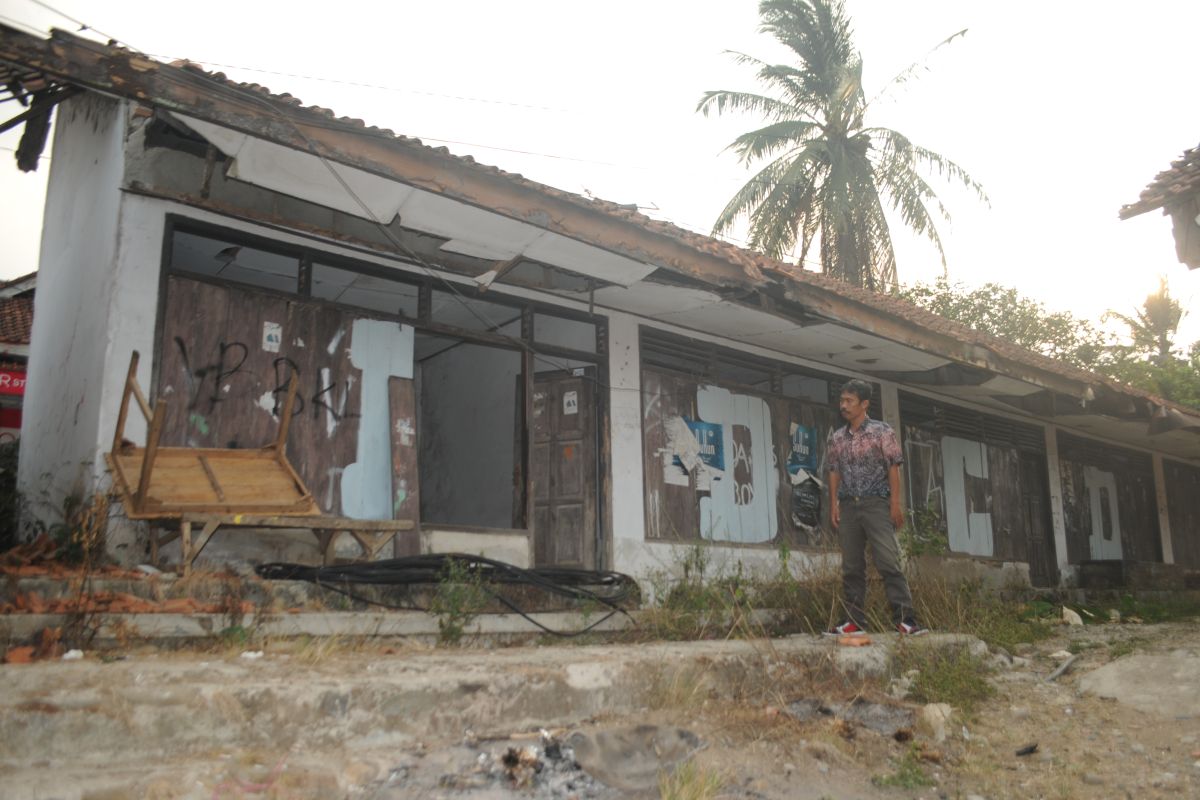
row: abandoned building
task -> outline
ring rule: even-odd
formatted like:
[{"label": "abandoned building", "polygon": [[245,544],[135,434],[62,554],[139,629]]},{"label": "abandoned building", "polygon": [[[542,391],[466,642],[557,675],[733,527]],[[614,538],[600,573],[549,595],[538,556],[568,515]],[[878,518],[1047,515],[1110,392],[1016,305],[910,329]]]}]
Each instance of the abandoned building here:
[{"label": "abandoned building", "polygon": [[[28,102],[20,157],[40,152],[51,113],[55,118],[19,477],[25,493],[54,502],[108,486],[104,455],[112,448],[131,353],[142,353],[135,377],[154,404],[166,403],[161,442],[200,448],[255,448],[274,436],[290,378],[299,378],[286,453],[323,513],[365,520],[413,519],[415,531],[396,536],[394,552],[474,552],[517,564],[616,569],[639,577],[676,567],[697,542],[750,569],[776,569],[785,546],[795,566],[831,555],[828,509],[822,495],[824,441],[837,420],[836,397],[844,380],[863,377],[878,388],[872,410],[901,433],[908,504],[944,531],[952,559],[1040,586],[1148,576],[1160,586],[1182,586],[1200,572],[1200,413],[972,331],[893,298],[866,292],[612,204],[564,192],[222,75],[60,33],[45,41],[0,25],[0,65],[6,94]],[[208,551],[254,559],[315,559],[307,539],[217,533]],[[109,524],[108,552],[127,564],[147,558],[148,526],[121,518],[119,506]],[[148,426],[134,413],[125,430],[130,441],[145,441]]]}]

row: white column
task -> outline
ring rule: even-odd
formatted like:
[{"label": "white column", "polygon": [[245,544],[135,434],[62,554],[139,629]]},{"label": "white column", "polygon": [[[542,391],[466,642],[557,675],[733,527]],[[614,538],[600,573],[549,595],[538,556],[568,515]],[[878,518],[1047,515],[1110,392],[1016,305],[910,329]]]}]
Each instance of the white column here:
[{"label": "white column", "polygon": [[611,569],[633,573],[638,570],[632,562],[644,548],[645,513],[642,450],[642,418],[640,372],[639,329],[637,318],[614,312],[609,318],[609,372],[611,417],[610,448],[612,479],[612,554]]},{"label": "white column", "polygon": [[1162,456],[1156,452],[1152,457],[1153,470],[1157,509],[1161,541],[1162,559],[1164,564],[1174,564],[1174,558],[1165,479]]},{"label": "white column", "polygon": [[1057,564],[1061,583],[1070,571],[1063,507],[1061,477],[1057,439],[1057,428],[1053,425],[1046,425],[1044,429],[1051,513]]},{"label": "white column", "polygon": [[[901,423],[898,384],[887,381],[881,381],[879,396],[876,402],[878,406],[871,415],[881,419],[893,428],[898,439],[901,437]],[[910,503],[907,488],[907,482],[905,470],[901,468],[900,475],[900,495],[903,507]]]}]

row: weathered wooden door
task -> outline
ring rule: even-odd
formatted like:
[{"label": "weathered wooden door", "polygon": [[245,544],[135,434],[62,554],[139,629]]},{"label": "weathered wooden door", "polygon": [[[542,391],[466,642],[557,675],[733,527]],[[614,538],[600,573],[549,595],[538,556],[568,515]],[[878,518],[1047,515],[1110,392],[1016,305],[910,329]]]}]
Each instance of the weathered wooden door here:
[{"label": "weathered wooden door", "polygon": [[597,470],[595,387],[594,368],[536,374],[534,379],[532,472],[534,484],[534,565],[591,569],[595,567],[596,533]]},{"label": "weathered wooden door", "polygon": [[1024,506],[1025,528],[1027,532],[1026,553],[1029,565],[1030,583],[1037,587],[1048,587],[1058,585],[1058,572],[1052,524],[1047,500],[1048,482],[1044,456],[1039,453],[1022,452],[1020,456],[1019,477],[1020,493]]}]

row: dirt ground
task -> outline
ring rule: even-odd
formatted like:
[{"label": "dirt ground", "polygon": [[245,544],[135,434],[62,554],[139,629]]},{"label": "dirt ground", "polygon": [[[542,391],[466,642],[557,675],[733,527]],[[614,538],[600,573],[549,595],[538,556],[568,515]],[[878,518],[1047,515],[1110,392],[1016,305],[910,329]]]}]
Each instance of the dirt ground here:
[{"label": "dirt ground", "polygon": [[[1078,692],[1079,678],[1117,658],[1141,654],[1185,653],[1200,661],[1200,622],[1153,625],[1113,624],[1063,628],[1053,637],[1022,649],[1014,665],[999,668],[991,677],[997,694],[966,718],[956,710],[941,744],[919,729],[913,741],[903,742],[860,728],[849,731],[831,719],[799,723],[772,707],[714,707],[697,712],[666,714],[667,721],[695,730],[710,743],[695,759],[723,776],[725,788],[718,796],[785,798],[1164,798],[1200,797],[1200,717],[1177,718],[1173,708],[1165,705],[1156,713],[1138,710],[1120,702]],[[919,766],[933,785],[909,788],[878,784],[906,764]],[[1077,654],[1068,672],[1051,683],[1044,680],[1064,659],[1054,653]],[[1196,698],[1200,684],[1175,686],[1176,691]],[[1036,752],[1018,757],[1017,751],[1035,744]],[[1170,680],[1169,676],[1146,675],[1145,681]],[[862,691],[869,697],[876,687],[863,686]]]},{"label": "dirt ground", "polygon": [[[638,713],[595,717],[569,729],[495,731],[453,742],[431,740],[409,749],[348,752],[336,746],[317,752],[195,752],[177,761],[148,765],[114,784],[113,793],[30,792],[13,796],[145,797],[394,798],[578,798],[668,797],[701,800],[708,798],[963,798],[1200,798],[1200,684],[1152,668],[1134,681],[1140,688],[1166,690],[1164,701],[1141,708],[1079,691],[1080,681],[1090,673],[1120,659],[1161,657],[1189,663],[1190,675],[1200,674],[1200,621],[1151,625],[1123,623],[1056,628],[1052,637],[1009,654],[988,653],[995,695],[969,714],[954,709],[941,742],[918,720],[895,737],[821,713],[802,721],[793,714],[796,700],[831,705],[860,700],[911,710],[919,720],[922,704],[895,700],[895,682],[855,679],[781,662],[771,686],[736,686],[713,692],[714,679],[727,684],[731,677],[696,675],[653,688]],[[579,736],[596,738],[618,730],[653,733],[614,755],[617,771],[638,768],[651,779],[641,790],[613,785],[594,767],[588,773]],[[663,795],[655,784],[659,772],[669,773],[672,764],[689,763],[710,780],[707,790]],[[296,680],[316,680],[352,667],[359,654],[332,650],[316,664],[296,663]],[[213,656],[181,652],[146,656],[158,659],[202,660]],[[1046,678],[1074,654],[1071,667],[1051,683]]]},{"label": "dirt ground", "polygon": [[[831,703],[859,698],[889,704],[889,684],[847,681],[831,675],[790,675],[757,695],[748,690],[736,701],[710,699],[699,687],[667,686],[647,713],[592,719],[581,730],[628,729],[636,725],[676,726],[697,734],[703,745],[690,757],[702,774],[714,775],[721,788],[708,794],[678,794],[687,798],[964,798],[1200,798],[1200,717],[1179,715],[1169,699],[1156,710],[1139,710],[1116,700],[1079,692],[1081,677],[1117,659],[1141,655],[1181,655],[1200,661],[1200,622],[1152,625],[1112,624],[1057,628],[1055,636],[1020,649],[1013,659],[990,652],[995,695],[967,716],[955,709],[940,743],[918,720],[911,735],[888,736],[826,716],[799,722],[788,710],[788,702],[808,697]],[[659,789],[618,792],[587,779],[564,782],[548,761],[546,774],[559,780],[537,778],[519,789],[504,779],[485,779],[507,747],[529,739],[439,749],[408,762],[402,780],[363,789],[370,798],[429,797],[660,797]],[[1195,706],[1200,685],[1193,683],[1172,687]],[[1075,656],[1068,670],[1051,682],[1045,679],[1071,655]],[[1146,685],[1172,681],[1171,675],[1146,675]],[[462,779],[457,785],[445,777],[455,773]],[[919,721],[922,705],[910,704]]]}]

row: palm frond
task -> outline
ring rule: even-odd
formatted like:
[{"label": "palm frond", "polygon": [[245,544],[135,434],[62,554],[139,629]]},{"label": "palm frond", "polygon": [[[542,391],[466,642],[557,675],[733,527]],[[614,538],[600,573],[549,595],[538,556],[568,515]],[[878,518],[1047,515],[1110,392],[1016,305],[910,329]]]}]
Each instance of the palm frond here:
[{"label": "palm frond", "polygon": [[814,123],[795,120],[788,120],[774,123],[739,136],[726,148],[735,151],[743,163],[749,163],[758,159],[773,157],[780,149],[793,148],[803,143],[820,131],[820,127]]},{"label": "palm frond", "polygon": [[942,48],[948,45],[958,38],[963,37],[968,33],[968,29],[964,28],[939,42],[927,51],[921,59],[911,64],[883,85],[879,92],[866,103],[868,107],[883,98],[891,89],[900,87],[918,77],[923,73],[929,71],[928,62],[933,55]]},{"label": "palm frond", "polygon": [[783,119],[792,114],[793,110],[788,104],[767,95],[727,90],[714,90],[705,92],[698,104],[696,110],[706,116],[712,111],[719,115],[729,112],[756,113],[771,119]]}]

